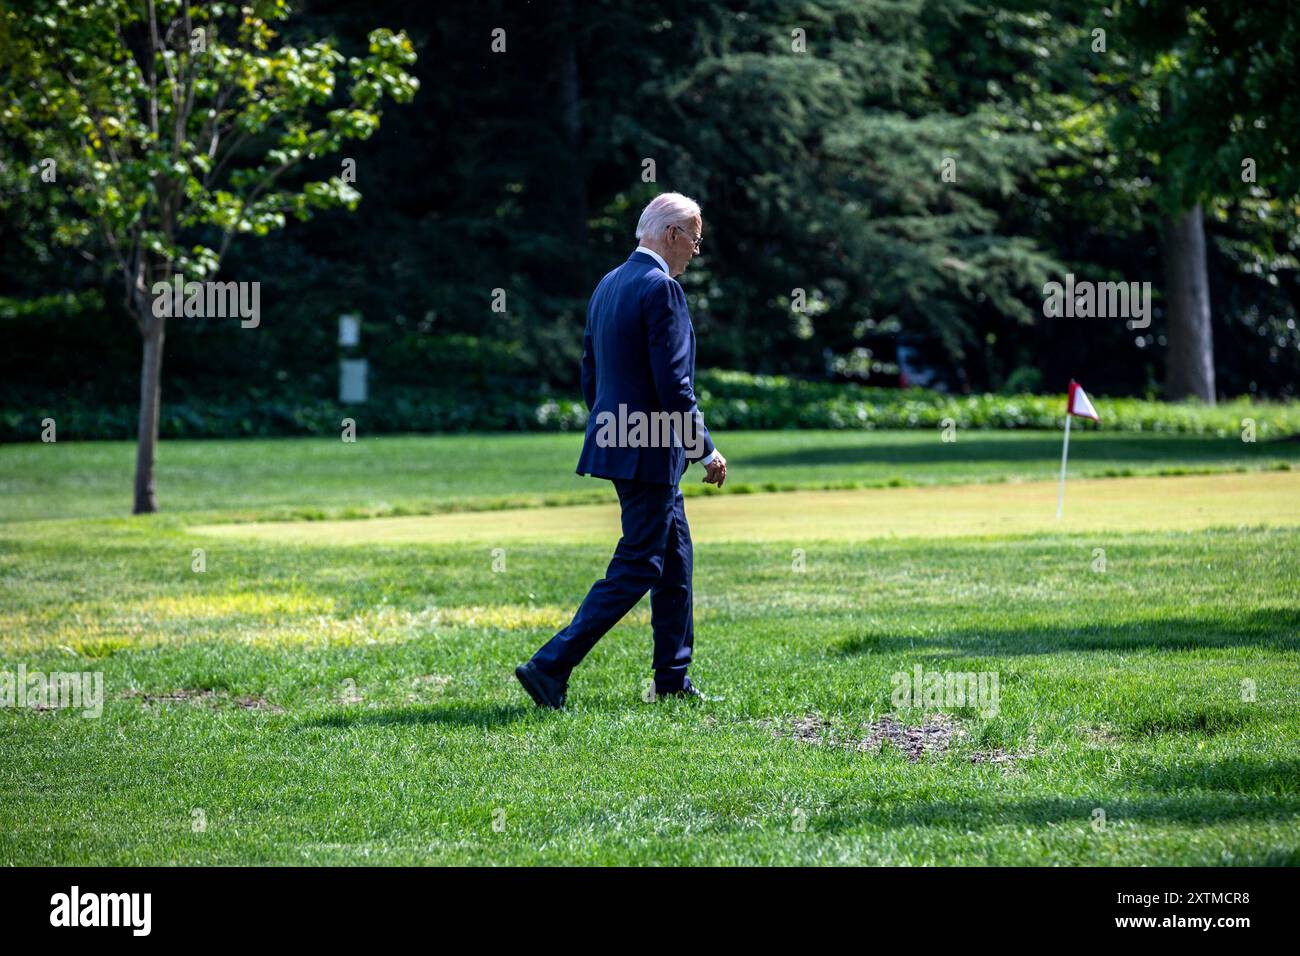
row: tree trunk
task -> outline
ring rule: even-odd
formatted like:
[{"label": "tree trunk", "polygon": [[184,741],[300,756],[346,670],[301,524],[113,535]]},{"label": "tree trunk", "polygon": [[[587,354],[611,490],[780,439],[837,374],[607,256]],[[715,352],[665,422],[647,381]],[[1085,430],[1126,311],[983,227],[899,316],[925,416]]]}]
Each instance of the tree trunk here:
[{"label": "tree trunk", "polygon": [[1202,208],[1199,204],[1189,209],[1163,219],[1163,242],[1168,303],[1166,392],[1169,400],[1198,399],[1211,405],[1215,403],[1216,394],[1210,305]]},{"label": "tree trunk", "polygon": [[138,435],[133,514],[152,513],[158,511],[154,475],[159,428],[162,358],[165,334],[163,318],[150,314],[142,316],[144,326]]}]

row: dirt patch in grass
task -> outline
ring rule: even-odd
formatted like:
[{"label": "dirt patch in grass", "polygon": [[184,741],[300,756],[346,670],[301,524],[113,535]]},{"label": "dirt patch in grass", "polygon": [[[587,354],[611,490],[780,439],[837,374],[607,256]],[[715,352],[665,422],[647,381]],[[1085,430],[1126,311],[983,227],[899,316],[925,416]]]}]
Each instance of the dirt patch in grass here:
[{"label": "dirt patch in grass", "polygon": [[121,693],[119,699],[137,699],[145,709],[155,710],[167,705],[185,703],[193,705],[206,705],[214,707],[229,705],[246,710],[281,713],[283,709],[256,695],[242,695],[233,697],[227,692],[207,688],[181,689],[155,694],[147,693],[133,687]]},{"label": "dirt patch in grass", "polygon": [[1025,755],[1011,753],[1000,747],[990,751],[980,751],[970,754],[968,759],[973,764],[988,764],[1008,767],[1013,766],[1016,760]]},{"label": "dirt patch in grass", "polygon": [[154,706],[159,704],[191,701],[192,702],[202,702],[214,699],[217,695],[216,691],[209,689],[183,689],[154,694],[147,693],[134,688],[121,692],[119,699],[137,699],[145,706]]},{"label": "dirt patch in grass", "polygon": [[237,706],[244,709],[272,712],[283,712],[284,709],[272,704],[263,698],[255,695],[239,696],[233,699],[233,703]]},{"label": "dirt patch in grass", "polygon": [[811,714],[797,717],[783,725],[773,721],[766,721],[776,736],[808,744],[837,746],[860,752],[879,751],[886,742],[896,747],[915,762],[927,753],[938,754],[947,751],[952,741],[966,733],[949,714],[935,713],[918,726],[909,726],[902,724],[894,714],[885,715],[876,721],[864,725],[851,734],[837,734],[835,728],[817,714]]},{"label": "dirt patch in grass", "polygon": [[854,749],[865,751],[879,750],[886,741],[903,751],[912,762],[927,754],[941,754],[947,751],[954,739],[963,737],[967,734],[950,715],[937,713],[928,718],[919,726],[904,726],[892,715],[886,715],[873,724],[866,725],[867,735],[855,743]]},{"label": "dirt patch in grass", "polygon": [[806,743],[821,744],[833,739],[833,730],[818,715],[808,715],[796,718],[791,723],[787,732],[783,734],[779,727],[774,729],[776,736],[783,736]]},{"label": "dirt patch in grass", "polygon": [[[941,755],[949,750],[953,743],[969,735],[953,716],[938,711],[926,717],[920,725],[906,726],[895,714],[887,714],[850,734],[838,733],[832,725],[819,715],[811,714],[797,717],[784,723],[773,720],[759,721],[763,725],[769,727],[777,737],[808,744],[838,746],[858,752],[878,752],[888,743],[904,753],[913,763],[928,755]],[[1009,768],[1029,754],[997,749],[972,752],[965,757],[972,764],[990,764]]]}]

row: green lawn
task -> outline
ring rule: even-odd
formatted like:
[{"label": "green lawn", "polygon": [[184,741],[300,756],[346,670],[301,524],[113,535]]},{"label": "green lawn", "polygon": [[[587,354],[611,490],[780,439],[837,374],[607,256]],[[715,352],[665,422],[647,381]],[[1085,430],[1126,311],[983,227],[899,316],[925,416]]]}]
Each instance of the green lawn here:
[{"label": "green lawn", "polygon": [[[645,605],[603,640],[574,678],[567,713],[536,713],[510,671],[561,624],[607,561],[612,541],[506,541],[502,571],[483,540],[386,540],[369,521],[344,522],[317,540],[201,533],[194,526],[232,519],[440,511],[610,498],[607,485],[572,477],[575,436],[391,437],[350,446],[318,440],[164,444],[159,478],[164,515],[128,518],[130,448],[119,445],[0,446],[0,670],[102,671],[107,702],[99,720],[64,711],[0,708],[0,865],[160,863],[562,863],[1300,864],[1300,533],[1293,516],[1296,478],[1273,469],[1298,457],[1295,443],[1268,446],[1170,436],[1072,435],[1072,475],[1234,470],[1218,527],[1153,531],[1132,508],[1182,515],[1188,478],[1091,482],[1086,501],[1127,495],[1129,510],[1087,512],[1085,524],[997,536],[943,527],[977,491],[950,483],[1051,478],[1059,439],[1046,433],[961,435],[952,446],[924,433],[752,433],[720,436],[734,485],[936,485],[860,493],[887,521],[932,512],[933,534],[855,539],[799,494],[731,496],[689,504],[696,532],[696,679],[724,701],[702,706],[641,700],[651,646]],[[894,674],[996,673],[998,706],[895,707]],[[781,501],[808,530],[807,543],[748,520]],[[924,731],[933,748],[912,758],[879,731],[895,725]],[[524,525],[543,511],[455,516]],[[988,498],[990,512],[1023,508],[1009,498]],[[204,548],[207,571],[192,572],[193,549]],[[1066,506],[1085,506],[1080,482]]]},{"label": "green lawn", "polygon": [[[208,511],[218,520],[276,517],[347,517],[609,499],[609,485],[574,474],[582,439],[577,434],[525,434],[503,436],[464,435],[363,437],[353,443],[318,438],[214,441],[163,441],[159,448],[158,495],[163,512]],[[876,486],[1056,478],[1060,467],[1061,433],[1042,431],[959,431],[954,442],[942,442],[939,430],[878,432],[842,431],[730,432],[717,438],[731,470],[723,493],[797,488]],[[9,519],[89,517],[129,514],[135,451],[133,442],[0,445],[0,515]],[[1245,442],[1174,434],[1109,433],[1079,426],[1071,436],[1070,474],[1078,477],[1289,466],[1300,467],[1300,441]],[[685,486],[688,493],[706,493],[694,473]]]}]

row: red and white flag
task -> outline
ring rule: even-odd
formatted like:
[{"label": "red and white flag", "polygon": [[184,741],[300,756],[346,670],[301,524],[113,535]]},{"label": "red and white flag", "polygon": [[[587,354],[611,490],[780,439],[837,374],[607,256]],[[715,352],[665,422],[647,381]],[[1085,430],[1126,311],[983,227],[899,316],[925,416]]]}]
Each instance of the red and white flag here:
[{"label": "red and white flag", "polygon": [[1067,403],[1067,414],[1099,421],[1099,417],[1084,389],[1076,381],[1070,380]]},{"label": "red and white flag", "polygon": [[1063,510],[1064,496],[1071,418],[1075,416],[1100,421],[1099,417],[1084,389],[1073,378],[1069,384],[1062,456],[1057,512],[1056,517],[1060,520]]}]

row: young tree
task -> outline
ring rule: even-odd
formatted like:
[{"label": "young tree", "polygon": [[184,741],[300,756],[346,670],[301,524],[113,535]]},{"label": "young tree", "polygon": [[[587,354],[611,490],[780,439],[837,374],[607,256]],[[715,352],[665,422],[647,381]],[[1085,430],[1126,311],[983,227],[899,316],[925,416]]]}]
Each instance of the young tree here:
[{"label": "young tree", "polygon": [[307,161],[338,152],[347,141],[368,138],[379,126],[381,101],[409,102],[419,84],[406,70],[416,58],[407,35],[380,28],[370,32],[365,56],[344,57],[329,39],[302,45],[279,43],[273,26],[291,15],[285,0],[201,4],[182,0],[88,0],[80,3],[39,1],[7,5],[0,15],[0,57],[9,69],[0,78],[0,131],[55,188],[57,238],[69,244],[102,243],[121,281],[126,307],[136,320],[143,341],[134,513],[157,511],[154,477],[166,318],[155,306],[154,286],[178,276],[200,281],[215,275],[232,240],[239,235],[261,236],[323,208],[354,208],[361,197],[345,175],[290,185],[292,172]]}]

